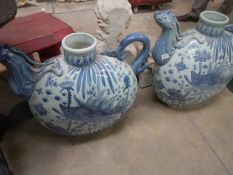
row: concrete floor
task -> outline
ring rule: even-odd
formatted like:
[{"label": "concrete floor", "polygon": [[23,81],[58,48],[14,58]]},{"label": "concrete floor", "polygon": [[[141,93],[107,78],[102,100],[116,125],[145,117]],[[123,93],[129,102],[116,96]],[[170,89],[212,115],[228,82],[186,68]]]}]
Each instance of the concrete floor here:
[{"label": "concrete floor", "polygon": [[[131,175],[233,175],[233,111],[232,107],[233,101],[233,95],[230,91],[226,89],[210,101],[201,107],[189,110],[178,110],[169,108],[160,102],[154,97],[152,88],[139,89],[138,97],[135,103],[131,109],[127,114],[125,119],[111,128],[92,136],[86,137],[63,137],[55,134],[46,129],[33,119],[26,122],[17,128],[7,133],[2,144],[11,167],[15,175]],[[77,31],[83,31],[95,34],[96,28],[96,18],[93,11],[96,3],[89,1],[81,4],[72,3],[61,4],[53,2],[47,3],[40,3],[46,12],[50,13],[69,24]],[[153,13],[143,10],[139,14],[135,14],[129,28],[124,34],[137,31],[146,33],[154,43],[160,32],[160,28],[155,24],[152,17]],[[0,80],[0,113],[7,113],[11,107],[21,99],[14,96],[9,89],[7,84]],[[166,6],[178,15],[188,12],[191,7],[191,0],[174,0],[174,2]],[[41,10],[41,7],[28,7],[19,9],[17,16],[28,15]],[[221,2],[220,0],[216,0],[215,3],[210,3],[209,9],[217,9]],[[182,26],[183,31],[194,26],[196,23],[183,23]],[[230,14],[231,21],[233,21],[233,14]]]}]

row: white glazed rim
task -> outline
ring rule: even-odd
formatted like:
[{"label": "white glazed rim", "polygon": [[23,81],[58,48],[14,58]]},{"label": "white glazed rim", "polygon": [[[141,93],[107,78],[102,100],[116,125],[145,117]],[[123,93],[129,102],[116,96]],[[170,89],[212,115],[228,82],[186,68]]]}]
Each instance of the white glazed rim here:
[{"label": "white glazed rim", "polygon": [[[97,44],[97,40],[93,35],[86,33],[82,32],[78,32],[76,33],[72,33],[63,38],[62,42],[62,46],[64,50],[75,54],[84,54],[91,51],[95,49]],[[92,39],[93,41],[93,43],[89,46],[85,48],[79,49],[74,49],[68,46],[67,46],[66,42],[68,38],[69,39],[71,37],[77,37],[79,36],[85,36]]]},{"label": "white glazed rim", "polygon": [[[200,18],[209,23],[215,24],[218,25],[223,25],[228,23],[229,22],[229,18],[225,15],[219,12],[215,11],[204,11],[200,14]],[[221,21],[213,20],[209,19],[205,16],[206,14],[213,15],[218,15],[223,18],[226,20]]]}]

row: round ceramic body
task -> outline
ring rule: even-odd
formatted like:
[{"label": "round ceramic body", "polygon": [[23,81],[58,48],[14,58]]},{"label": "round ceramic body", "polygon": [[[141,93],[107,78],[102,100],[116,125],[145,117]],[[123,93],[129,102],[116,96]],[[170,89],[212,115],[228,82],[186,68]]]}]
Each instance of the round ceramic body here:
[{"label": "round ceramic body", "polygon": [[[233,76],[233,34],[227,31],[223,31],[228,19],[226,16],[216,12],[206,11],[201,14],[197,28],[188,31],[182,34],[179,41],[177,41],[171,50],[170,53],[166,52],[161,55],[161,59],[156,60],[156,54],[158,55],[159,51],[158,46],[155,46],[155,61],[159,62],[160,64],[154,72],[153,80],[154,82],[155,91],[160,100],[171,106],[180,108],[189,107],[202,102],[208,99],[223,89]],[[160,38],[160,42],[165,41],[164,36],[168,33],[173,33],[169,30],[164,31]],[[155,19],[159,21],[165,20],[164,15],[171,17],[167,14],[157,14],[157,17],[162,19]]]},{"label": "round ceramic body", "polygon": [[100,56],[95,62],[85,67],[81,68],[68,65],[65,61],[63,56],[60,56],[53,59],[55,63],[50,66],[56,66],[56,68],[63,71],[63,76],[57,76],[51,72],[46,74],[41,80],[37,82],[35,89],[29,101],[30,108],[35,117],[46,127],[58,133],[68,135],[75,135],[86,134],[98,131],[111,125],[120,119],[122,115],[131,105],[135,98],[137,90],[137,80],[130,66],[123,62],[121,62],[116,59],[104,56]]},{"label": "round ceramic body", "polygon": [[[77,41],[74,34],[64,39],[63,46],[65,53],[65,59],[63,55],[49,61],[54,63],[46,67],[46,69],[53,69],[58,75],[52,72],[46,74],[37,82],[29,102],[31,110],[35,117],[46,127],[60,134],[69,135],[76,135],[89,134],[103,129],[111,125],[122,118],[122,113],[126,112],[133,102],[135,98],[137,90],[137,79],[130,65],[113,58],[102,55],[96,56],[95,50],[96,40],[92,41],[92,37],[87,38],[86,34],[83,35],[83,43],[86,39],[90,39],[90,46],[87,45],[85,49],[75,49],[70,46],[73,42],[72,40]],[[78,36],[80,40],[80,32]]]},{"label": "round ceramic body", "polygon": [[[137,80],[135,74],[139,74],[145,70],[150,46],[150,42],[147,36],[140,33],[134,33],[130,34],[123,39],[117,48],[113,49],[109,49],[100,55],[96,55],[96,48],[97,42],[96,38],[89,34],[85,33],[75,33],[67,36],[63,39],[62,44],[64,51],[64,55],[52,58],[44,63],[38,63],[32,60],[19,49],[6,45],[0,46],[0,62],[7,66],[9,73],[9,84],[11,88],[15,93],[28,99],[31,110],[34,115],[41,123],[41,124],[57,133],[64,135],[80,135],[93,133],[101,130],[111,125],[122,118],[122,114],[131,106],[135,98],[137,90]],[[124,53],[125,48],[131,43],[136,41],[143,43],[143,48],[141,52],[137,57],[131,66],[121,61],[127,58]]]},{"label": "round ceramic body", "polygon": [[[114,49],[110,49],[101,55],[96,55],[96,47],[97,41],[92,35],[85,33],[75,33],[69,35],[63,39],[62,46],[64,49],[64,55],[52,58],[44,63],[38,63],[32,60],[20,50],[7,45],[0,46],[0,62],[6,65],[9,72],[9,84],[11,88],[15,93],[28,99],[29,105],[34,116],[39,120],[41,124],[57,133],[64,135],[69,135],[73,136],[93,133],[103,129],[111,125],[122,118],[122,114],[127,111],[132,104],[135,98],[137,90],[137,80],[135,74],[143,72],[146,68],[146,63],[150,45],[148,37],[139,33],[134,33],[129,35],[123,39],[118,48]],[[131,66],[122,61],[126,58],[124,55],[124,50],[128,45],[136,40],[143,43],[143,50]],[[111,55],[112,57],[106,56]]]}]

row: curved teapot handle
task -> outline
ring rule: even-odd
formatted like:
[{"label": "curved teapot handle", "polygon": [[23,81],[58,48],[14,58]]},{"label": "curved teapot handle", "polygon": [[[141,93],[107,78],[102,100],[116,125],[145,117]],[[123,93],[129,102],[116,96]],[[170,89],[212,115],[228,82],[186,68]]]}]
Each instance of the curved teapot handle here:
[{"label": "curved teapot handle", "polygon": [[131,66],[136,75],[142,73],[147,67],[147,63],[149,52],[150,47],[150,43],[149,39],[146,35],[136,32],[138,33],[134,33],[130,34],[123,39],[122,40],[119,45],[117,49],[108,49],[106,53],[108,56],[112,56],[117,58],[118,60],[122,61],[126,59],[125,53],[124,51],[126,47],[130,44],[134,42],[139,42],[143,43],[143,48],[141,52],[137,57]]}]

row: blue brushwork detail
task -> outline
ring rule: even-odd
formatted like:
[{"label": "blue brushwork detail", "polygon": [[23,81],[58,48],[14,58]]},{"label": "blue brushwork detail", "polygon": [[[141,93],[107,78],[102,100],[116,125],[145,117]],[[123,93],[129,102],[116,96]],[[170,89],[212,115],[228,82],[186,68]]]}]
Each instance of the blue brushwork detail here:
[{"label": "blue brushwork detail", "polygon": [[[0,48],[0,63],[5,64],[10,74],[9,81],[10,86],[14,93],[21,96],[28,98],[30,98],[34,90],[37,81],[38,81],[48,72],[52,72],[59,76],[64,72],[61,72],[60,73],[56,70],[52,69],[46,70],[46,66],[54,63],[52,61],[45,63],[38,63],[32,60],[25,54],[20,50],[16,48],[6,45],[1,45]],[[33,67],[33,65],[37,65],[38,67],[37,68]]]},{"label": "blue brushwork detail", "polygon": [[50,87],[48,86],[54,87],[52,86],[57,86],[58,82],[55,80],[52,74],[50,74],[47,78],[47,80],[45,82],[45,87]]},{"label": "blue brushwork detail", "polygon": [[154,17],[155,21],[159,24],[162,29],[162,32],[157,41],[152,51],[152,55],[154,59],[157,64],[162,65],[166,64],[170,59],[172,55],[173,55],[175,50],[175,46],[178,40],[178,37],[182,37],[182,35],[180,29],[179,23],[177,19],[175,14],[171,12],[166,10],[167,11],[156,11],[154,15]]},{"label": "blue brushwork detail", "polygon": [[39,115],[44,116],[48,114],[47,110],[44,108],[43,104],[39,103],[39,104],[34,105],[34,108]]},{"label": "blue brushwork detail", "polygon": [[197,50],[194,57],[195,58],[195,62],[205,62],[211,59],[211,55],[210,52],[205,51],[207,50],[203,50],[201,51]]},{"label": "blue brushwork detail", "polygon": [[94,68],[95,67],[97,79],[97,91],[100,92],[100,78],[101,76],[98,68],[95,64]]},{"label": "blue brushwork detail", "polygon": [[203,75],[201,73],[201,69],[199,73],[197,73],[193,71],[191,71],[191,81],[188,79],[186,75],[184,76],[187,82],[191,85],[200,87],[204,85],[211,86],[217,85],[221,86],[224,83],[228,81],[228,78],[222,78],[221,75],[222,74],[224,73],[224,66],[220,66],[219,68],[213,70],[209,69],[207,72],[207,74]]},{"label": "blue brushwork detail", "polygon": [[233,41],[233,35],[227,34],[229,33],[225,33],[220,37],[206,37],[206,40],[208,45],[213,51],[213,56],[215,59],[215,61],[223,59],[229,59],[230,63],[232,61],[233,53],[233,44],[232,39]]},{"label": "blue brushwork detail", "polygon": [[84,69],[83,79],[82,84],[82,96],[85,100],[86,86],[86,79],[87,69]]},{"label": "blue brushwork detail", "polygon": [[99,120],[104,119],[107,117],[113,117],[118,114],[125,112],[130,102],[128,102],[124,103],[123,100],[119,100],[116,104],[116,100],[117,96],[114,96],[107,101],[104,97],[105,92],[101,91],[96,97],[89,97],[87,101],[88,102],[83,102],[76,97],[74,97],[74,98],[78,104],[78,106],[76,107],[71,107],[65,106],[62,104],[60,104],[60,108],[62,112],[62,113],[58,110],[54,108],[53,110],[60,115],[64,116],[69,119],[86,120],[84,121],[95,120]]},{"label": "blue brushwork detail", "polygon": [[46,98],[41,99],[44,101],[42,102],[46,102],[44,103],[48,102],[48,99]]},{"label": "blue brushwork detail", "polygon": [[94,68],[90,67],[92,74],[93,75],[91,75],[95,84],[96,84],[97,79],[96,78],[96,72]]},{"label": "blue brushwork detail", "polygon": [[66,91],[68,95],[68,107],[70,107],[72,100],[72,91],[74,91],[73,86],[74,86],[74,82],[72,81],[65,81],[61,83],[57,86],[61,87],[60,93],[63,93],[61,92]]},{"label": "blue brushwork detail", "polygon": [[181,94],[181,91],[176,89],[168,89],[167,94],[164,92],[160,92],[158,95],[162,98],[168,99],[172,101],[177,101],[184,102],[189,94],[190,93],[184,94],[186,95]]},{"label": "blue brushwork detail", "polygon": [[229,24],[225,26],[225,30],[229,32],[233,33],[233,24]]},{"label": "blue brushwork detail", "polygon": [[[114,86],[114,82],[116,85],[117,81],[112,69],[111,70],[111,66],[113,67],[112,63],[109,61],[105,61],[107,60],[103,59],[95,62],[95,64],[81,68],[80,69],[79,75],[76,75],[77,79],[77,92],[80,92],[81,90],[83,98],[85,98],[86,88],[86,86],[90,87],[93,85],[97,85],[97,88],[98,92],[101,87],[102,84],[104,88],[105,87],[109,86],[112,92],[115,93]],[[93,82],[92,80],[93,78]]]},{"label": "blue brushwork detail", "polygon": [[202,19],[200,20],[199,21],[197,26],[197,30],[204,35],[211,37],[217,37],[221,36],[224,32],[221,27],[214,27],[211,25],[207,25],[205,21],[204,23]]},{"label": "blue brushwork detail", "polygon": [[96,63],[97,68],[98,67],[100,74],[103,86],[106,87],[105,80],[104,71],[99,64],[99,63],[100,62]]},{"label": "blue brushwork detail", "polygon": [[124,81],[125,87],[123,92],[125,92],[130,86],[130,79],[128,75],[126,75],[124,79]]},{"label": "blue brushwork detail", "polygon": [[91,68],[90,68],[86,71],[88,71],[87,74],[87,78],[88,86],[91,86]]},{"label": "blue brushwork detail", "polygon": [[214,73],[206,75],[201,75],[192,71],[191,74],[191,80],[190,84],[193,85],[206,85],[210,86],[218,84],[220,80],[218,79],[220,79],[218,75],[219,74]]},{"label": "blue brushwork detail", "polygon": [[83,73],[85,69],[84,67],[82,70],[81,68],[77,81],[77,92],[78,94],[81,88],[82,83]]},{"label": "blue brushwork detail", "polygon": [[45,91],[47,95],[51,95],[52,93],[52,91],[48,89]]},{"label": "blue brushwork detail", "polygon": [[39,95],[43,94],[42,88],[38,88],[40,89],[36,89],[36,91]]},{"label": "blue brushwork detail", "polygon": [[74,54],[72,56],[72,53],[64,51],[64,57],[67,63],[70,65],[77,67],[83,67],[87,66],[91,64],[95,61],[96,57],[96,53],[97,52],[93,51],[86,55],[80,56],[78,56]]},{"label": "blue brushwork detail", "polygon": [[205,62],[210,61],[208,60],[212,59],[210,52],[208,52],[205,50],[198,51],[200,50],[196,51],[194,58],[195,63],[196,62],[199,62],[199,69],[201,73],[203,66],[202,68],[202,63]]},{"label": "blue brushwork detail", "polygon": [[56,96],[53,98],[57,101],[60,101],[61,99],[61,97],[57,96]]},{"label": "blue brushwork detail", "polygon": [[108,49],[104,54],[108,56],[114,57],[121,61],[125,60],[126,58],[125,52],[124,51],[126,47],[130,44],[134,42],[139,42],[143,43],[143,47],[142,51],[139,55],[135,60],[133,64],[132,63],[132,68],[134,72],[136,75],[142,73],[147,67],[147,62],[149,54],[150,44],[149,38],[143,34],[139,33],[132,33],[124,38],[120,43],[118,48],[114,49]]},{"label": "blue brushwork detail", "polygon": [[68,72],[72,75],[75,73],[76,73],[81,69],[79,67],[69,66],[68,68]]},{"label": "blue brushwork detail", "polygon": [[108,83],[113,93],[115,93],[114,90],[114,89],[111,76],[109,76],[111,75],[107,72],[112,70],[108,70],[100,60],[99,64],[100,62],[100,65],[104,71],[107,76]]},{"label": "blue brushwork detail", "polygon": [[164,83],[163,85],[162,81],[158,81],[156,84],[157,89],[161,89],[165,88]]},{"label": "blue brushwork detail", "polygon": [[109,70],[113,69],[111,70],[116,71],[115,67],[113,66],[111,62],[106,59],[102,61],[106,62],[105,63],[105,64],[110,66],[112,68]]},{"label": "blue brushwork detail", "polygon": [[64,135],[68,135],[67,132],[67,128],[65,129],[57,125],[56,125],[52,122],[45,122],[46,126],[54,131],[59,134]]},{"label": "blue brushwork detail", "polygon": [[206,85],[211,86],[219,84],[224,82],[227,81],[223,79],[219,76],[222,74],[224,68],[220,66],[219,68],[216,68],[212,70],[212,67],[210,66],[207,71],[206,74],[202,75],[202,69],[207,69],[201,65],[203,64],[201,63],[209,61],[212,57],[211,57],[210,53],[205,50],[201,50],[203,51],[196,51],[196,53],[194,57],[195,61],[195,62],[199,62],[199,73],[197,73],[193,71],[191,71],[191,82],[185,74],[184,76],[186,81],[191,84],[191,85],[196,86]]},{"label": "blue brushwork detail", "polygon": [[175,66],[178,72],[180,72],[186,69],[187,69],[186,63],[185,65],[182,61],[180,62],[175,64]]},{"label": "blue brushwork detail", "polygon": [[111,75],[111,77],[116,84],[117,82],[116,78],[113,72],[114,71],[116,71],[114,67],[111,62],[110,62],[107,60],[103,60],[104,64]]}]

